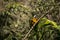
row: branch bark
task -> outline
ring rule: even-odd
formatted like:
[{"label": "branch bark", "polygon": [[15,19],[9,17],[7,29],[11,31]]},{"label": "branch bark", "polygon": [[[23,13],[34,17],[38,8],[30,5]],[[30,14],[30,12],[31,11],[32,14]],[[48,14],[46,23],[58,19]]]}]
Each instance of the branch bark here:
[{"label": "branch bark", "polygon": [[48,14],[50,12],[51,12],[54,7],[53,7],[44,14],[40,17],[39,17],[38,21],[34,24],[26,35],[22,40],[25,40],[32,30],[35,26],[40,20],[42,18]]}]

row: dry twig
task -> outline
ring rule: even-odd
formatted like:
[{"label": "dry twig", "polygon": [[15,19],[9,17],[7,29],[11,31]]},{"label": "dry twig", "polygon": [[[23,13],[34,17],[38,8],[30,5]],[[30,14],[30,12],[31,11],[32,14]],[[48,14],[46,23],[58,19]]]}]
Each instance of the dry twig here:
[{"label": "dry twig", "polygon": [[38,21],[34,24],[26,35],[22,40],[25,40],[29,34],[35,26],[40,20],[42,18],[48,14],[50,12],[51,12],[54,7],[53,7],[44,14],[40,17],[39,17]]}]

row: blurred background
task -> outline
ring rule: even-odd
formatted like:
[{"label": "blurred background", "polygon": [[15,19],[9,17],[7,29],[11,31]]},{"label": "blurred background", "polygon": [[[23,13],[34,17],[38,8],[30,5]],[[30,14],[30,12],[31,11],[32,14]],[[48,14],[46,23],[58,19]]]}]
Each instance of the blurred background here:
[{"label": "blurred background", "polygon": [[[0,0],[0,40],[21,40],[25,37],[26,33],[30,30],[31,27],[29,26],[31,26],[30,21],[33,17],[35,15],[37,15],[38,18],[44,14],[50,9],[53,8],[51,12],[48,13],[45,17],[49,20],[55,22],[56,22],[56,26],[57,24],[59,29],[60,21],[60,0]],[[41,27],[37,25],[39,25],[39,22],[36,26],[28,36],[26,39],[27,40],[60,40],[60,35],[59,37],[60,33],[59,30],[55,28],[54,29],[51,24],[51,26],[48,26],[44,27],[46,26],[39,28]],[[45,25],[44,22],[41,21],[43,25]],[[45,33],[46,30],[47,30],[49,31]],[[36,30],[41,30],[39,32]]]}]

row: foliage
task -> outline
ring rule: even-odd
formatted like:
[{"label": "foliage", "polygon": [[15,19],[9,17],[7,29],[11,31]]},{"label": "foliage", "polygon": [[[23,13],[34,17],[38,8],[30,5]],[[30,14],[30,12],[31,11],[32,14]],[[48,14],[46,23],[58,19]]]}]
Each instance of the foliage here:
[{"label": "foliage", "polygon": [[60,24],[60,20],[59,22],[60,16],[59,18],[60,12],[59,13],[60,9],[60,1],[58,0],[38,0],[34,1],[36,0],[31,0],[31,3],[30,4],[33,10],[33,13],[39,16],[40,16],[45,13],[50,9],[53,7],[54,8],[49,14],[48,12],[47,18],[56,22],[59,24]]},{"label": "foliage", "polygon": [[[32,32],[35,32],[33,34],[31,33],[29,37],[29,40],[60,40],[60,39],[59,39],[60,37],[59,36],[60,36],[60,29],[59,26],[54,22],[45,18],[42,18],[41,21],[35,27],[34,30]],[[59,28],[59,29],[58,28]],[[58,37],[59,37],[59,38]]]},{"label": "foliage", "polygon": [[[60,1],[58,0],[26,0],[28,1],[24,0],[20,0],[21,1],[25,1],[23,2],[17,2],[18,0],[5,0],[3,1],[4,3],[5,10],[1,12],[0,13],[0,40],[9,40],[7,39],[12,40],[22,40],[22,39],[26,34],[29,30],[30,28],[30,22],[29,22],[33,16],[33,15],[37,15],[38,18],[45,13],[51,8],[53,7],[54,9],[48,14],[47,15],[46,17],[45,15],[46,18],[39,19],[42,21],[39,21],[39,22],[28,36],[26,39],[27,40],[60,40],[60,36],[59,38],[60,34],[60,25],[59,27],[60,23],[60,11],[59,13],[60,9]],[[54,21],[58,22],[57,23],[53,22]],[[58,23],[59,25],[56,24]]]},{"label": "foliage", "polygon": [[[10,4],[11,3],[7,4],[5,7],[7,8],[5,9],[6,10],[0,13],[0,26],[1,26],[1,29],[2,31],[1,31],[3,33],[2,35],[3,35],[2,39],[5,39],[4,37],[5,37],[5,34],[7,35],[8,34],[9,34],[8,37],[6,40],[9,38],[12,37],[12,40],[13,40],[14,37],[15,39],[17,38],[17,40],[21,39],[21,37],[23,37],[24,35],[22,35],[23,34],[23,32],[26,33],[24,32],[25,31],[27,32],[28,29],[29,29],[29,20],[31,16],[31,14],[30,14],[30,9],[22,4],[19,4],[19,3],[12,3]],[[6,33],[4,34],[5,31]],[[26,30],[25,28],[27,28]],[[17,37],[15,38],[15,37]],[[3,30],[2,29],[3,29]],[[4,34],[4,35],[3,34]],[[10,35],[10,36],[9,35]],[[12,35],[12,36],[11,35]],[[10,40],[11,40],[11,39]]]}]

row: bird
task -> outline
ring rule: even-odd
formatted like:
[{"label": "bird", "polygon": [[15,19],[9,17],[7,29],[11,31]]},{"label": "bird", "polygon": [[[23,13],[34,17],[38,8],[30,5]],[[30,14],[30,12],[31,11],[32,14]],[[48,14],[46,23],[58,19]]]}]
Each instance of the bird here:
[{"label": "bird", "polygon": [[36,15],[35,14],[31,20],[31,23],[32,25],[36,23],[38,19]]}]

